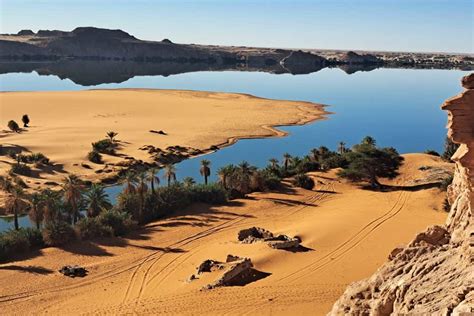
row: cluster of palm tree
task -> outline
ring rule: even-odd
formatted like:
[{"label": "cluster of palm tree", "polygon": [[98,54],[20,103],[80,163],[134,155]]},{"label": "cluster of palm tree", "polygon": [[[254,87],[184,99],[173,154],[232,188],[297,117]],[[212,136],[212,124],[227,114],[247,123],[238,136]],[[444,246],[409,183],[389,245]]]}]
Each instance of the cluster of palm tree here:
[{"label": "cluster of palm tree", "polygon": [[[321,170],[322,171],[334,168],[345,166],[346,162],[343,154],[350,152],[351,150],[346,147],[346,142],[338,142],[337,151],[331,151],[327,146],[319,146],[321,147],[311,149],[308,155],[301,157],[293,156],[288,153],[284,153],[281,162],[278,159],[274,158],[269,159],[269,165],[264,169],[271,173],[276,177],[281,178],[304,174],[305,172]],[[376,142],[370,137],[367,137],[363,140],[370,143]]]},{"label": "cluster of palm tree", "polygon": [[39,230],[43,223],[56,222],[62,221],[74,224],[84,215],[81,214],[85,211],[88,217],[97,217],[103,209],[109,209],[111,205],[105,192],[104,187],[98,184],[93,184],[90,188],[86,188],[80,179],[75,175],[72,174],[64,178],[60,191],[53,191],[48,188],[30,195],[25,192],[21,186],[13,184],[11,180],[6,179],[4,187],[8,193],[6,204],[6,209],[8,213],[13,214],[14,218],[14,226],[15,230],[19,230],[19,224],[18,217],[27,212],[31,220]]},{"label": "cluster of palm tree", "polygon": [[251,165],[247,161],[243,161],[237,165],[230,164],[220,168],[217,172],[219,179],[220,184],[222,185],[224,189],[231,192],[233,191],[244,195],[259,187],[261,178],[262,175],[256,167]]},{"label": "cluster of palm tree", "polygon": [[[40,228],[43,222],[54,221],[64,221],[74,224],[86,213],[88,217],[96,217],[104,210],[112,207],[102,185],[96,184],[86,188],[81,180],[75,175],[70,175],[62,182],[61,191],[56,192],[48,189],[28,196],[21,187],[13,184],[9,181],[4,181],[3,187],[9,192],[6,205],[9,212],[14,215],[15,230],[19,228],[17,217],[27,211],[32,221]],[[282,178],[296,175],[315,170],[323,170],[344,165],[343,154],[349,152],[344,142],[339,142],[337,152],[330,151],[327,147],[323,146],[311,150],[309,154],[302,158],[285,153],[282,158],[281,165],[278,159],[272,158],[266,168],[258,169],[245,161],[237,165],[230,164],[220,168],[217,172],[219,183],[224,190],[241,196],[253,191],[266,189],[268,183],[279,182]],[[159,168],[151,168],[145,171],[137,172],[128,172],[123,179],[124,188],[122,194],[135,197],[137,202],[136,218],[143,223],[147,196],[155,196],[160,183]],[[164,167],[164,177],[169,187],[177,183],[176,167],[171,164]],[[211,174],[211,162],[204,158],[201,162],[199,171],[204,180],[205,185],[208,185]],[[185,177],[182,182],[182,187],[191,188],[197,183],[190,177]],[[107,133],[108,140],[113,144],[118,133],[112,131]],[[363,139],[362,143],[375,146],[375,140],[369,136]]]}]

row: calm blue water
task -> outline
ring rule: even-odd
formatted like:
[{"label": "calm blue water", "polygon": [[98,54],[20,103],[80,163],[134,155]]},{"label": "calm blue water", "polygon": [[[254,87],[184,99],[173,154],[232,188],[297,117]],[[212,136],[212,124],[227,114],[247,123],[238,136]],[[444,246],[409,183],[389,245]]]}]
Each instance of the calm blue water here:
[{"label": "calm blue water", "polygon": [[[380,69],[348,75],[339,69],[330,69],[326,68],[316,73],[294,76],[289,74],[279,75],[255,72],[202,72],[182,74],[168,77],[137,77],[120,84],[103,84],[92,88],[142,88],[202,90],[247,93],[267,98],[309,101],[331,105],[326,109],[334,113],[325,120],[302,126],[282,127],[291,134],[286,138],[277,138],[242,140],[234,145],[206,156],[210,160],[214,180],[216,170],[226,164],[232,163],[236,164],[244,160],[258,166],[264,166],[271,157],[279,158],[286,152],[295,155],[304,155],[312,148],[324,145],[334,150],[340,140],[350,145],[359,142],[366,134],[375,137],[379,145],[396,147],[401,153],[416,152],[432,149],[442,152],[446,131],[446,114],[439,109],[444,100],[460,92],[460,78],[468,73],[456,70],[424,70]],[[85,88],[67,80],[61,80],[54,76],[40,76],[35,73],[27,74],[8,74],[0,75],[0,91],[58,90],[80,90]],[[182,162],[176,166],[179,179],[190,176],[200,181],[199,168],[201,157]],[[112,199],[117,194],[119,188],[113,187],[108,189]],[[13,224],[0,221],[0,232]],[[23,217],[21,225],[27,225],[29,221]]]}]

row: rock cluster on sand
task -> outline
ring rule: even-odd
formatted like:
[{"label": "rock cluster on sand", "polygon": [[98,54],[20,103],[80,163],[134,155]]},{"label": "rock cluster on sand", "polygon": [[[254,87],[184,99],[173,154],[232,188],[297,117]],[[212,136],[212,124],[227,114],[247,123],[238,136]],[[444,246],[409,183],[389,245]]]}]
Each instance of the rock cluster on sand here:
[{"label": "rock cluster on sand", "polygon": [[389,261],[368,279],[356,282],[348,287],[343,295],[334,305],[330,315],[391,315],[409,314],[424,315],[474,315],[474,198],[473,194],[474,168],[474,73],[462,79],[462,84],[467,90],[457,96],[446,101],[442,107],[449,112],[449,136],[454,142],[462,144],[452,158],[456,162],[453,182],[448,189],[448,198],[451,208],[446,224],[442,227],[438,226],[431,227],[416,236],[408,246],[395,249],[389,256]]},{"label": "rock cluster on sand", "polygon": [[250,282],[253,277],[253,264],[249,258],[243,258],[236,256],[228,255],[225,263],[208,259],[202,262],[197,268],[197,273],[190,276],[189,281],[193,280],[204,273],[214,272],[218,270],[223,272],[218,279],[204,287],[204,289],[210,289],[223,286],[228,286],[238,284],[245,284]]},{"label": "rock cluster on sand", "polygon": [[63,266],[59,271],[61,273],[65,275],[66,276],[74,278],[75,277],[84,277],[86,276],[88,272],[87,269],[84,268],[76,265],[72,266],[66,265],[67,266]]},{"label": "rock cluster on sand", "polygon": [[301,241],[298,237],[290,237],[286,235],[280,235],[276,236],[271,232],[262,228],[258,227],[253,227],[246,229],[244,229],[238,232],[238,240],[242,243],[248,244],[258,242],[264,242],[272,248],[278,249],[282,249],[295,248],[299,246]]}]

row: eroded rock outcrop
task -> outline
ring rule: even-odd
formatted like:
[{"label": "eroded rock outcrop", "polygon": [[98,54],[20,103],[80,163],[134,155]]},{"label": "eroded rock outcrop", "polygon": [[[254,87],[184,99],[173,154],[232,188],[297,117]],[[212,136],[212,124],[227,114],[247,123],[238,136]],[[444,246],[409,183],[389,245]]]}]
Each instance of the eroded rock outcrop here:
[{"label": "eroded rock outcrop", "polygon": [[389,256],[389,260],[371,278],[354,283],[348,287],[343,295],[334,305],[330,315],[391,315],[407,314],[428,315],[474,315],[474,227],[473,223],[474,141],[474,73],[462,79],[462,85],[466,90],[461,94],[446,101],[441,108],[449,112],[449,135],[453,141],[461,145],[453,157],[456,164],[453,182],[448,191],[448,199],[451,205],[451,209],[445,225],[431,227],[419,234],[415,238],[407,247],[395,249]]},{"label": "eroded rock outcrop", "polygon": [[327,65],[327,60],[320,56],[311,53],[300,51],[292,51],[288,56],[281,60],[280,64],[292,74],[305,74],[315,72],[320,70]]},{"label": "eroded rock outcrop", "polygon": [[225,262],[221,262],[214,260],[208,259],[202,262],[196,269],[196,274],[191,275],[188,281],[191,282],[199,278],[204,273],[218,272],[218,276],[216,280],[203,287],[203,289],[211,289],[224,286],[244,285],[265,277],[269,274],[258,271],[254,269],[250,258],[244,258],[232,255],[228,255]]},{"label": "eroded rock outcrop", "polygon": [[375,56],[371,54],[359,54],[352,51],[349,51],[345,53],[340,57],[339,62],[347,64],[375,64],[382,63],[382,61]]},{"label": "eroded rock outcrop", "polygon": [[247,229],[244,229],[238,232],[238,240],[242,243],[249,244],[257,242],[264,242],[270,247],[276,249],[294,249],[300,246],[301,240],[299,237],[292,237],[285,235],[280,235],[276,236],[271,232],[265,229],[258,227],[252,227]]}]

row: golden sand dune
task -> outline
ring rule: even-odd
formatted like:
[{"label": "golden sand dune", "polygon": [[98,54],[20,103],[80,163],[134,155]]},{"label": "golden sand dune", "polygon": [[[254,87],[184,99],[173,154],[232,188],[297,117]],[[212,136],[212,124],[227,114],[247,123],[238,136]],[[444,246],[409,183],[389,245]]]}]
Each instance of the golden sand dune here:
[{"label": "golden sand dune", "polygon": [[[164,314],[224,314],[233,315],[270,314],[317,315],[326,313],[348,284],[372,274],[386,259],[392,249],[410,240],[414,233],[430,225],[444,222],[447,214],[441,210],[444,194],[437,189],[402,188],[416,179],[427,177],[429,171],[418,170],[422,165],[450,169],[451,165],[436,157],[422,154],[405,155],[405,163],[398,178],[384,183],[393,185],[394,190],[389,192],[368,191],[338,179],[333,171],[325,173],[310,173],[318,185],[311,191],[295,188],[287,183],[284,191],[251,194],[249,199],[235,200],[224,206],[195,205],[169,218],[152,223],[125,239],[105,239],[94,242],[78,242],[63,249],[53,248],[45,249],[24,260],[0,265],[0,305],[2,313],[11,314]],[[257,270],[271,275],[247,285],[200,291],[211,276],[188,283],[187,279],[204,259],[225,260],[227,253],[251,258]],[[262,243],[242,244],[237,243],[237,231],[253,226],[260,226],[277,233],[300,236],[306,251],[294,252],[273,249]],[[82,264],[91,272],[85,278],[73,279],[62,276],[55,271],[63,264]]]},{"label": "golden sand dune", "polygon": [[[31,120],[30,127],[21,133],[14,133],[4,130],[0,132],[0,138],[5,150],[17,148],[33,152],[41,152],[53,160],[54,166],[47,169],[34,170],[35,179],[25,179],[30,186],[39,186],[51,181],[60,182],[66,173],[73,172],[85,179],[96,180],[110,173],[97,174],[96,170],[103,169],[105,165],[90,164],[86,157],[91,148],[91,143],[103,139],[108,131],[119,132],[120,156],[104,156],[105,164],[114,164],[124,160],[125,156],[129,156],[146,161],[151,161],[149,152],[138,149],[146,144],[164,149],[169,146],[177,145],[205,150],[214,145],[222,146],[234,142],[237,138],[276,136],[285,135],[271,126],[306,123],[322,117],[325,113],[322,106],[307,102],[285,101],[265,99],[242,94],[168,90],[124,89],[122,90],[96,90],[56,92],[10,92],[0,93],[0,126],[5,129],[9,120],[14,118],[19,124],[23,114],[28,114]],[[4,156],[0,156],[0,173],[9,169],[13,161]],[[152,134],[150,130],[163,130],[167,135]],[[107,171],[116,172],[120,168],[108,165]],[[84,168],[80,163],[87,163],[91,168]]]}]

